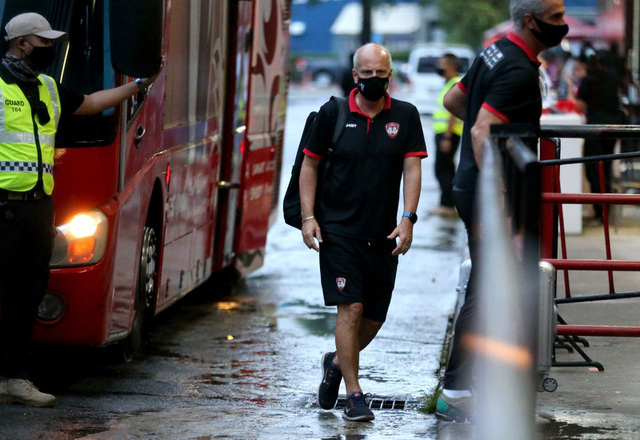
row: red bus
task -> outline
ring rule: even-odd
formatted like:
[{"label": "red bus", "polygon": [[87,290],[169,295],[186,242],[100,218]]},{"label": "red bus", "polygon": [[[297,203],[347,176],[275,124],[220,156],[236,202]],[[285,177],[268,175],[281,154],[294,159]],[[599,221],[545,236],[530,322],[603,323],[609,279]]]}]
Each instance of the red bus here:
[{"label": "red bus", "polygon": [[68,41],[58,44],[57,63],[47,72],[67,87],[87,94],[155,73],[163,56],[165,67],[146,95],[142,93],[118,107],[91,117],[70,117],[59,129],[54,168],[57,233],[47,294],[41,304],[33,339],[40,343],[97,346],[119,343],[128,356],[138,347],[143,323],[209,279],[214,272],[231,271],[243,276],[262,265],[268,228],[275,218],[280,176],[286,100],[286,60],[288,53],[289,0],[222,1],[218,0],[78,0],[71,2],[44,2],[40,0],[0,0],[3,25],[16,14],[34,10],[48,18],[53,28],[69,32]]}]

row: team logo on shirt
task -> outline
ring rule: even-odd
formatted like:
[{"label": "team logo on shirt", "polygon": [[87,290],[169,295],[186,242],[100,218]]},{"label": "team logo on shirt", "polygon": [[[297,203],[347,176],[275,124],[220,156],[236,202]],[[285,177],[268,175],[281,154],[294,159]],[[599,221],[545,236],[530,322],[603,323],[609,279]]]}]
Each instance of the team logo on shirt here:
[{"label": "team logo on shirt", "polygon": [[342,292],[345,287],[346,283],[346,278],[341,277],[337,277],[339,278],[336,278],[336,283],[339,290],[340,291]]},{"label": "team logo on shirt", "polygon": [[386,124],[385,128],[388,135],[392,139],[396,137],[399,131],[400,126],[398,123],[392,122],[387,124]]},{"label": "team logo on shirt", "polygon": [[480,55],[483,60],[489,69],[492,70],[498,63],[504,59],[504,56],[495,43],[485,49]]}]

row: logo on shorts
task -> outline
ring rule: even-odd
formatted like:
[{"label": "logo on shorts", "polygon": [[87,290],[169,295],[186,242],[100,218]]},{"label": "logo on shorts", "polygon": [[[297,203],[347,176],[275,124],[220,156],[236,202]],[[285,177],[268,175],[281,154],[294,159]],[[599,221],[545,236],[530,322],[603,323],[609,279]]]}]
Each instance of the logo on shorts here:
[{"label": "logo on shorts", "polygon": [[399,124],[394,122],[393,122],[386,124],[385,128],[388,135],[392,139],[396,137],[399,131]]},{"label": "logo on shorts", "polygon": [[341,277],[337,277],[339,278],[336,278],[336,283],[339,290],[340,291],[342,292],[345,287],[346,283],[346,278]]}]

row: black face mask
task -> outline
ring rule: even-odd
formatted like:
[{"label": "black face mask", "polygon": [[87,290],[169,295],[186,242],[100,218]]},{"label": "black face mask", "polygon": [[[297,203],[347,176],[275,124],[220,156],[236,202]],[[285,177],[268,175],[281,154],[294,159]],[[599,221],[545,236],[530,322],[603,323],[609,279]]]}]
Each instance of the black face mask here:
[{"label": "black face mask", "polygon": [[554,47],[560,44],[562,40],[567,34],[569,30],[569,26],[567,24],[561,25],[554,25],[543,21],[534,16],[533,17],[541,31],[531,29],[531,31],[536,38],[546,47]]},{"label": "black face mask", "polygon": [[439,68],[436,68],[436,71],[439,76],[444,77],[445,75],[445,70],[441,68],[437,67]]},{"label": "black face mask", "polygon": [[383,97],[388,88],[389,82],[389,77],[383,78],[376,76],[368,78],[362,78],[358,77],[358,91],[362,94],[364,98],[370,101],[377,101]]},{"label": "black face mask", "polygon": [[35,71],[41,72],[51,65],[55,57],[55,50],[53,46],[47,46],[45,47],[33,46],[28,41],[26,42],[32,46],[32,51],[26,58]]}]

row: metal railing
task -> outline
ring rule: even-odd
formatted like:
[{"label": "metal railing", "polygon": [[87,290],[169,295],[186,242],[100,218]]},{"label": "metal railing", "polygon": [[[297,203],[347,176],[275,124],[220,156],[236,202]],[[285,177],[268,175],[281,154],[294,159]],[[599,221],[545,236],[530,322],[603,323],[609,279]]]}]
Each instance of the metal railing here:
[{"label": "metal railing", "polygon": [[[550,263],[557,269],[564,272],[565,298],[556,298],[556,304],[582,303],[640,297],[640,292],[616,293],[613,274],[614,271],[640,271],[640,260],[612,260],[608,207],[612,205],[640,205],[640,194],[627,194],[605,193],[603,162],[609,161],[640,158],[640,152],[632,152],[564,159],[560,159],[561,143],[559,138],[640,139],[640,126],[628,125],[582,125],[580,126],[543,126],[540,131],[541,141],[540,154],[542,170],[542,178],[545,183],[541,197],[542,206],[541,239],[541,259]],[[605,248],[606,260],[568,259],[563,217],[563,208],[564,204],[602,204]],[[599,163],[601,194],[562,194],[559,182],[560,165],[596,162]],[[609,284],[609,294],[592,294],[575,297],[571,295],[569,270],[586,271],[607,271]],[[558,327],[558,334],[562,336],[640,336],[640,327],[579,325],[569,325],[563,322]],[[581,354],[585,362],[554,363],[557,366],[595,366],[602,370],[602,365],[591,360],[571,339],[567,339],[571,346]],[[558,255],[557,242],[561,244],[562,256]]]}]

